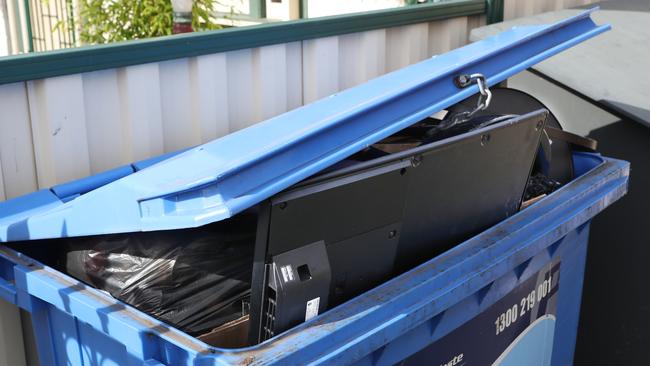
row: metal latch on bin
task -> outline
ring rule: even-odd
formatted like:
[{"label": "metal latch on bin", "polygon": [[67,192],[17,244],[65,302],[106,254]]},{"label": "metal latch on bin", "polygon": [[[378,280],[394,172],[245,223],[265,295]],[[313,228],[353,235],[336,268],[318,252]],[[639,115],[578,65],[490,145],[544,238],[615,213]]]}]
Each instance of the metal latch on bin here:
[{"label": "metal latch on bin", "polygon": [[483,74],[485,87],[494,85],[543,60],[609,29],[608,25],[598,26],[590,19],[591,10],[553,24],[519,27],[385,75],[360,85],[189,150],[140,170],[132,169],[114,180],[102,181],[98,187],[87,182],[83,187],[92,188],[60,197],[50,190],[45,190],[0,204],[0,241],[6,241],[195,227],[228,218],[256,204],[378,141],[396,132],[479,92],[478,85],[460,87],[454,82],[461,75]]}]

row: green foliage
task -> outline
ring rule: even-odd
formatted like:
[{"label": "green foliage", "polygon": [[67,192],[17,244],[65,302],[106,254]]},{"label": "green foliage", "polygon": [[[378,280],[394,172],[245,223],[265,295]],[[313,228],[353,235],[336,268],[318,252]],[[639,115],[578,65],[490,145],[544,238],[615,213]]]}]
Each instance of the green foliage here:
[{"label": "green foliage", "polygon": [[[171,0],[79,0],[81,20],[79,26],[81,41],[87,44],[97,44],[168,35],[172,34],[173,20],[173,14]],[[209,30],[222,28],[218,25],[209,20],[215,6],[215,0],[193,0],[193,15],[192,24],[195,31]]]}]

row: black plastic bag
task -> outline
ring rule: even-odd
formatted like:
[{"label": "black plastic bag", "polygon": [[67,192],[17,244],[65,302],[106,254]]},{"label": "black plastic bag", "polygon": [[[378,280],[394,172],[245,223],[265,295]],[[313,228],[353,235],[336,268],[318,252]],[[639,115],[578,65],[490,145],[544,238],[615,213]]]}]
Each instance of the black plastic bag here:
[{"label": "black plastic bag", "polygon": [[73,276],[100,289],[107,291],[114,297],[175,326],[189,334],[199,334],[242,316],[248,310],[243,308],[249,298],[255,230],[255,221],[246,218],[209,225],[202,228],[144,233],[119,234],[70,240],[65,258],[66,271]]}]

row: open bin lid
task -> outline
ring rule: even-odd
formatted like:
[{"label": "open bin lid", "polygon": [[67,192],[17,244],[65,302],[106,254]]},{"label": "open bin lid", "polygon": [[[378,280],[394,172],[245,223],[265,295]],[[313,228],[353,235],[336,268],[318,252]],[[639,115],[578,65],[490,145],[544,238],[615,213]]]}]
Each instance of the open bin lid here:
[{"label": "open bin lid", "polygon": [[454,81],[458,76],[479,73],[485,76],[488,85],[493,85],[553,55],[609,29],[608,25],[598,26],[589,18],[593,9],[554,24],[516,28],[377,78],[368,82],[170,157],[165,156],[115,169],[107,172],[0,203],[0,241],[9,241],[196,227],[228,218],[382,139],[462,100],[477,92],[478,86],[457,87]]}]

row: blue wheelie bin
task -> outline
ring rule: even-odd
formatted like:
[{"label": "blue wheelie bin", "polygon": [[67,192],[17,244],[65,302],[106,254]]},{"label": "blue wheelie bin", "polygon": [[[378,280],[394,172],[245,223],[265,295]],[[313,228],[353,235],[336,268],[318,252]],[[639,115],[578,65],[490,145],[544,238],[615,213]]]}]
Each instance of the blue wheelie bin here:
[{"label": "blue wheelie bin", "polygon": [[[609,29],[592,23],[589,11],[553,25],[518,28],[378,78],[367,83],[203,145],[185,151],[140,162],[0,203],[0,276],[0,297],[30,313],[40,363],[56,365],[383,364],[484,365],[570,365],[573,361],[590,219],[626,193],[630,164],[588,152],[569,149],[570,176],[560,188],[520,210],[533,161],[543,166],[550,150],[556,158],[559,141],[538,150],[549,139],[549,111],[540,110],[516,116],[501,116],[462,134],[414,146],[401,142],[387,149],[383,142],[422,126],[423,120],[480,92],[478,107],[446,120],[450,129],[490,104],[490,87],[541,60]],[[241,314],[205,331],[167,318],[161,313],[146,314],[126,298],[120,298],[103,283],[64,273],[69,268],[56,261],[65,244],[118,238],[189,238],[203,228],[226,227],[236,219],[254,216],[248,256],[250,260],[249,288],[236,303]],[[81,265],[87,272],[109,267],[114,251]],[[189,247],[189,253],[210,253],[208,247]],[[163,263],[175,269],[180,259]],[[231,254],[245,251],[235,246]]]}]

